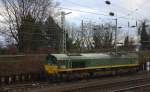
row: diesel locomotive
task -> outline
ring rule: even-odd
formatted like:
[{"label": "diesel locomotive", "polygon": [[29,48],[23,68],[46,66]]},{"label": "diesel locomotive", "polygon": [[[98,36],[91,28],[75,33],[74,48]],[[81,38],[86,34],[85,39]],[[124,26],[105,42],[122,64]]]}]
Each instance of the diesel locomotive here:
[{"label": "diesel locomotive", "polygon": [[120,54],[104,53],[90,53],[84,54],[80,53],[82,54],[51,54],[47,55],[44,66],[46,73],[49,79],[49,80],[53,81],[64,80],[71,80],[77,78],[86,78],[98,76],[113,75],[125,73],[138,71],[139,70],[139,66],[138,55],[136,54],[131,53],[125,54]]}]

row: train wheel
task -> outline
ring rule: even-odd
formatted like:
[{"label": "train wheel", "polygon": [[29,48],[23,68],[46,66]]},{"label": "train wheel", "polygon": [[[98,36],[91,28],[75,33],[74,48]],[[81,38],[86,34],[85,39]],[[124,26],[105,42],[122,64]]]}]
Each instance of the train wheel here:
[{"label": "train wheel", "polygon": [[51,83],[54,81],[53,76],[52,74],[49,74],[47,80],[48,78],[48,82]]},{"label": "train wheel", "polygon": [[116,70],[113,70],[112,73],[113,76],[117,75],[116,74]]},{"label": "train wheel", "polygon": [[95,78],[96,76],[94,72],[89,72],[90,76],[90,78]]}]

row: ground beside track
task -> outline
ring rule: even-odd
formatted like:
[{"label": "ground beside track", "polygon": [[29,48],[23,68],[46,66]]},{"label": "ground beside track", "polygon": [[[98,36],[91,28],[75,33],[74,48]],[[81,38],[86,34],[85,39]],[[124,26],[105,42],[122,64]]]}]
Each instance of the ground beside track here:
[{"label": "ground beside track", "polygon": [[[74,91],[73,90],[76,89],[80,88],[85,87],[91,86],[96,84],[101,85],[105,85],[110,84],[116,82],[126,81],[136,79],[136,78],[138,79],[146,77],[144,78],[150,78],[150,75],[144,72],[145,73],[141,72],[137,74],[134,74],[127,76],[128,75],[124,76],[118,76],[103,78],[96,79],[84,80],[75,82],[63,83],[57,83],[49,84],[46,86],[36,88],[30,89],[27,91],[28,90],[20,91],[15,91],[15,92],[77,92],[79,91]],[[93,91],[88,91],[91,92]],[[99,92],[101,91],[96,91]],[[115,88],[114,90],[116,90]],[[72,90],[70,91],[68,90]],[[11,92],[10,90],[9,92]],[[81,92],[83,92],[82,90]]]}]

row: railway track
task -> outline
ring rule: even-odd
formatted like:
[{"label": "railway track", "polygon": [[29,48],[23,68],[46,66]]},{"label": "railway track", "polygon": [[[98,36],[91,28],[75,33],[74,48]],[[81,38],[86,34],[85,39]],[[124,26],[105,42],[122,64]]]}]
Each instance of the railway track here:
[{"label": "railway track", "polygon": [[[126,76],[118,77],[120,76],[116,77],[115,75],[115,77],[99,79],[84,80],[80,81],[66,83],[62,83],[50,84],[49,86],[42,88],[32,89],[34,90],[22,91],[23,92],[51,92],[49,91],[54,92],[127,92],[125,91],[119,91],[122,90],[127,90],[127,88],[131,88],[136,86],[137,87],[143,85],[148,85],[150,82],[150,76],[149,76],[146,74],[142,74],[142,75]],[[138,90],[139,91],[133,91],[136,92],[143,92]],[[145,90],[144,92],[146,92]]]},{"label": "railway track", "polygon": [[113,92],[127,92],[131,91],[132,92],[132,91],[137,92],[149,92],[150,88],[150,83],[148,84],[147,84],[136,86],[125,88],[112,91]]},{"label": "railway track", "polygon": [[[131,90],[127,88],[132,88],[133,91],[134,87],[138,87],[142,85],[148,85],[150,81],[150,76],[149,76],[146,74],[141,74],[143,75],[126,76],[122,77],[116,76],[108,78],[94,79],[86,80],[71,82],[65,83],[67,82],[61,83],[54,83],[50,84],[47,82],[37,82],[25,84],[19,84],[7,86],[0,87],[0,92],[49,92],[51,89],[51,92],[93,92],[94,89],[94,92],[125,92],[129,90]],[[143,92],[141,91],[136,91],[139,92]],[[146,92],[145,90],[144,92]],[[124,90],[126,91],[123,91]]]},{"label": "railway track", "polygon": [[[140,78],[128,80],[124,81],[114,82],[106,84],[97,83],[90,85],[84,86],[83,88],[83,86],[76,88],[75,87],[71,89],[62,91],[60,92],[93,92],[94,89],[94,92],[127,92],[131,90],[133,90],[131,91],[136,90],[138,91],[134,91],[135,92],[145,92],[145,91],[141,91],[141,89],[142,87],[142,90],[144,90],[144,87],[150,87],[150,78],[146,78],[148,77],[144,78]],[[139,88],[140,90],[139,90],[136,89]]]},{"label": "railway track", "polygon": [[20,92],[30,90],[32,89],[43,88],[49,85],[47,82],[35,82],[37,83],[33,83],[19,84],[13,85],[0,87],[0,92]]}]

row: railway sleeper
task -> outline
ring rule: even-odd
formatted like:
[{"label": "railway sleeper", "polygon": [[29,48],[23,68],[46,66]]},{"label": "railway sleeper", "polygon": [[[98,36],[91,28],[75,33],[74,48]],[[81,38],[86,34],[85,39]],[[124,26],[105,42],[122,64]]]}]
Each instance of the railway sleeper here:
[{"label": "railway sleeper", "polygon": [[5,78],[6,77],[2,76],[0,78],[0,83],[1,85],[5,85]]},{"label": "railway sleeper", "polygon": [[38,73],[29,73],[27,74],[20,74],[14,75],[4,76],[0,76],[0,84],[1,86],[4,85],[16,84],[20,83],[31,82],[39,81],[40,80],[39,75]]}]

